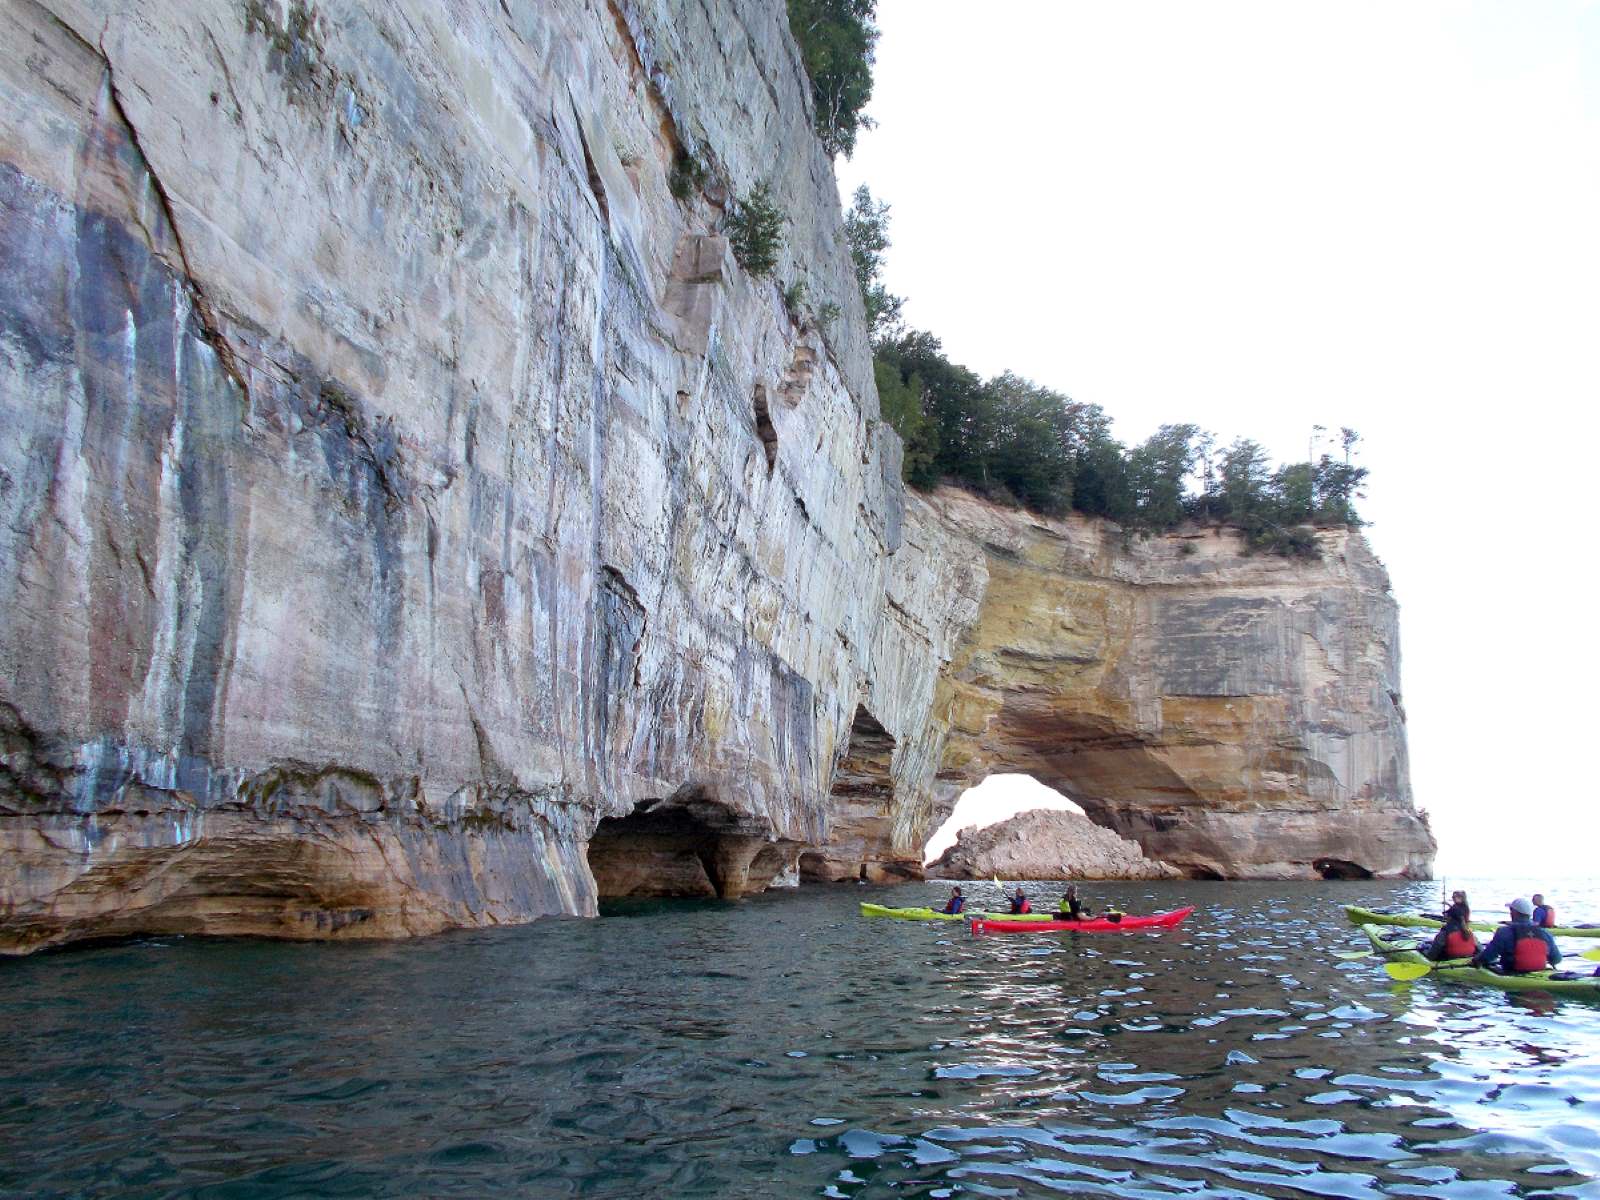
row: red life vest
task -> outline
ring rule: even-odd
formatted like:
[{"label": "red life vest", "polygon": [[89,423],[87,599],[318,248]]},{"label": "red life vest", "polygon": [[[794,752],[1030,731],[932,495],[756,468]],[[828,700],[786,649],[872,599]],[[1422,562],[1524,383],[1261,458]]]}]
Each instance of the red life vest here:
[{"label": "red life vest", "polygon": [[1453,930],[1446,935],[1444,947],[1445,957],[1450,959],[1472,957],[1479,949],[1476,937],[1468,930]]},{"label": "red life vest", "polygon": [[1531,931],[1525,933],[1517,930],[1513,925],[1514,948],[1512,970],[1519,973],[1543,970],[1549,968],[1549,959],[1548,948],[1543,937]]},{"label": "red life vest", "polygon": [[1556,926],[1555,912],[1553,906],[1549,905],[1544,905],[1543,910],[1542,918],[1539,923],[1541,927],[1548,928],[1552,928]]},{"label": "red life vest", "polygon": [[1031,903],[1024,899],[1017,911],[1020,913],[1025,914],[1031,913]]}]

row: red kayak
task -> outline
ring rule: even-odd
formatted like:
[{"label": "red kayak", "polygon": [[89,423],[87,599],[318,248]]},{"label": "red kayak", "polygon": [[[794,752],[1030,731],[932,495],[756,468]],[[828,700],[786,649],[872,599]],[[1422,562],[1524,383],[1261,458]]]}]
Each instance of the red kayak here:
[{"label": "red kayak", "polygon": [[1146,916],[1123,915],[1118,922],[1102,917],[1079,920],[1017,921],[1005,920],[973,919],[970,923],[971,933],[1015,933],[1061,931],[1092,932],[1119,932],[1171,928],[1176,927],[1195,911],[1191,906],[1173,911]]}]

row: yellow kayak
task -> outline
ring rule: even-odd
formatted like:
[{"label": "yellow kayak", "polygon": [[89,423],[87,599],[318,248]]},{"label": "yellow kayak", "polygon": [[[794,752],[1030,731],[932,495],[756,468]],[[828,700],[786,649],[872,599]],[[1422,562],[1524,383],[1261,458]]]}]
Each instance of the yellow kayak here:
[{"label": "yellow kayak", "polygon": [[974,919],[1001,919],[1015,921],[1045,921],[1053,919],[1054,914],[1049,912],[1024,914],[992,913],[975,910],[967,910],[960,913],[951,914],[925,907],[909,907],[897,908],[861,902],[860,909],[862,917],[885,918],[919,921],[964,921]]},{"label": "yellow kayak", "polygon": [[[1352,905],[1345,905],[1345,911],[1350,921],[1357,926],[1376,925],[1405,926],[1438,929],[1442,924],[1441,920],[1418,915],[1390,914],[1377,912]],[[1545,931],[1553,936],[1600,938],[1600,927],[1550,927]],[[1474,931],[1492,932],[1498,928],[1499,923],[1475,921],[1469,924]]]}]

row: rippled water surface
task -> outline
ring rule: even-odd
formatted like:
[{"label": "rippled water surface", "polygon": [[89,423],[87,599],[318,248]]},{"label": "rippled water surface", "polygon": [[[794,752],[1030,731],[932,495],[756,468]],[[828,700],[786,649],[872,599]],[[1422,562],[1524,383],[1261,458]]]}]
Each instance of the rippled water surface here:
[{"label": "rippled water surface", "polygon": [[[943,886],[805,888],[732,905],[669,903],[620,907],[600,922],[560,921],[404,943],[316,945],[165,939],[0,963],[0,1192],[8,1196],[673,1196],[1442,1196],[1600,1195],[1600,1004],[1388,980],[1376,961],[1338,962],[1330,951],[1359,948],[1339,904],[1435,906],[1436,885],[1098,885],[1131,912],[1199,905],[1183,929],[1153,934],[970,936],[964,926],[860,920],[856,902],[921,903]],[[1563,918],[1600,920],[1600,888],[1557,895]],[[1480,914],[1519,886],[1473,884]]]}]

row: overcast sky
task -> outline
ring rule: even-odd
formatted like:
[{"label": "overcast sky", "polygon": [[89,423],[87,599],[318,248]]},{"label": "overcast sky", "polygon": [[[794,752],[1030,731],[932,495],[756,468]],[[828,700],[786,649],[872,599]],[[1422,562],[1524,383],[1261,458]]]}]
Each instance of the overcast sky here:
[{"label": "overcast sky", "polygon": [[1009,369],[1107,409],[1124,441],[1139,440],[1164,422],[1192,421],[1227,439],[1251,435],[1282,457],[1304,458],[1311,425],[1356,427],[1372,474],[1363,510],[1402,607],[1403,679],[1417,801],[1433,815],[1443,871],[1594,875],[1600,862],[1600,797],[1587,767],[1600,738],[1595,699],[1600,522],[1595,521],[1600,339],[1600,0],[1229,2],[1126,0],[882,0],[872,130],[838,171],[845,196],[862,180],[893,207],[887,277],[913,326],[937,333],[951,357],[986,375]]}]

